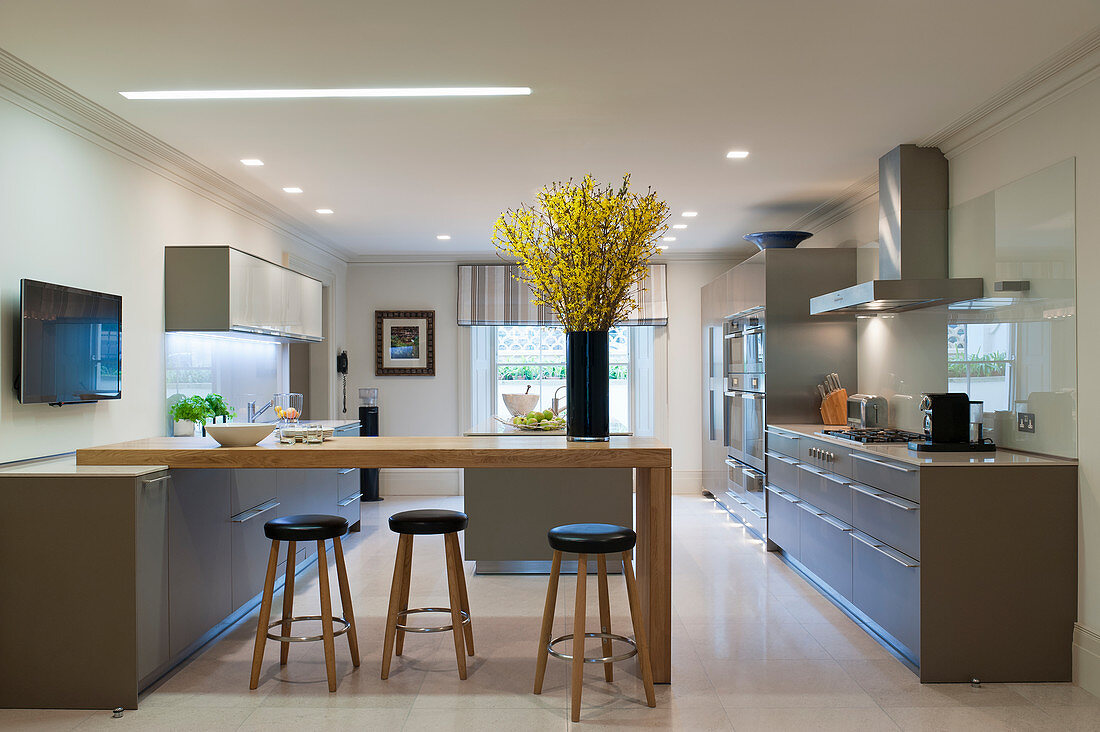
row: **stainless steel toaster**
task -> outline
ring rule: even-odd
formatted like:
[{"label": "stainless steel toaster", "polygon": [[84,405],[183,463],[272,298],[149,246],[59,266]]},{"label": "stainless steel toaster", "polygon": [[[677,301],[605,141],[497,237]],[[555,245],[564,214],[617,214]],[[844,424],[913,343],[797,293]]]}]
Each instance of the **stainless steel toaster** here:
[{"label": "stainless steel toaster", "polygon": [[848,396],[847,405],[847,424],[852,427],[877,429],[888,427],[888,403],[885,397],[877,395],[859,394],[854,394]]}]

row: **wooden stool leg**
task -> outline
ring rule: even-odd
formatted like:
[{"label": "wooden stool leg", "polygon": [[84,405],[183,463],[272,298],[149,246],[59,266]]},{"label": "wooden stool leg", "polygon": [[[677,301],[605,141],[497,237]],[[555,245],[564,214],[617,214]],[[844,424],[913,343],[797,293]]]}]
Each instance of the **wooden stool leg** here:
[{"label": "wooden stool leg", "polygon": [[401,586],[406,553],[411,551],[411,535],[402,534],[399,539],[393,578],[391,587],[385,633],[381,677],[384,680],[388,678],[398,618],[397,614],[401,598]]},{"label": "wooden stool leg", "polygon": [[[413,553],[411,547],[413,540],[413,535],[409,535],[409,548],[405,555],[402,567],[402,580],[400,594],[399,612],[408,610],[411,582],[411,572]],[[396,635],[395,656],[401,656],[402,654],[406,631],[398,629]]]},{"label": "wooden stool leg", "polygon": [[327,554],[324,540],[318,540],[317,544],[318,558],[318,570],[323,641],[329,692],[335,692],[337,687],[336,680],[333,626],[327,558]]},{"label": "wooden stool leg", "polygon": [[638,591],[632,566],[630,552],[623,552],[623,570],[626,580],[631,617],[637,648],[637,654],[648,706],[656,707],[653,683],[653,678],[648,643],[645,632],[645,618],[641,616],[642,608],[638,598]]},{"label": "wooden stool leg", "polygon": [[274,539],[272,543],[259,616],[249,688],[253,690],[257,688],[261,669],[271,608],[277,566],[279,541]]},{"label": "wooden stool leg", "polygon": [[472,622],[472,615],[470,609],[461,551],[457,533],[447,534],[447,539],[452,543],[456,561],[457,578],[461,603],[461,609],[465,611],[471,620],[468,624],[464,625],[465,647],[468,656],[474,656]]},{"label": "wooden stool leg", "polygon": [[581,698],[583,683],[584,649],[585,645],[586,585],[587,575],[587,556],[579,553],[578,557],[577,580],[573,629],[571,689],[571,717],[573,722],[580,722]]},{"label": "wooden stool leg", "polygon": [[346,635],[349,643],[350,651],[354,667],[360,667],[360,658],[353,607],[341,539],[337,536],[333,541],[342,606],[344,616],[349,625]]},{"label": "wooden stool leg", "polygon": [[462,569],[458,567],[453,545],[445,538],[445,547],[452,629],[460,679],[465,680],[467,676],[466,659],[464,651],[464,636],[461,611],[461,600],[458,588],[457,574]]},{"label": "wooden stool leg", "polygon": [[[295,560],[296,550],[296,541],[288,541],[288,548],[283,595],[282,616],[283,620],[280,635],[288,637],[293,626],[289,619],[293,613],[294,585],[296,564]],[[287,665],[290,641],[282,641],[280,645],[280,665]]]},{"label": "wooden stool leg", "polygon": [[541,694],[545,675],[546,666],[549,655],[548,646],[551,636],[556,604],[562,555],[560,551],[554,550],[553,557],[540,634],[534,690],[534,694]]},{"label": "wooden stool leg", "polygon": [[[608,587],[606,555],[600,553],[597,557],[598,571],[598,585],[601,633],[611,633],[611,619]],[[608,657],[612,655],[612,640],[604,638],[601,643],[603,656]],[[605,681],[613,682],[613,665],[610,661],[604,664]]]}]

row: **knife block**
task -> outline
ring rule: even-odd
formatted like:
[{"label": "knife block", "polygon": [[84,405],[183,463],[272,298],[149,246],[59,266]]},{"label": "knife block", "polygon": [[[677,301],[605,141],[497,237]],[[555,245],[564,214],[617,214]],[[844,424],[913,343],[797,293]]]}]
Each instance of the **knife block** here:
[{"label": "knife block", "polygon": [[826,426],[847,426],[847,404],[848,394],[846,390],[842,388],[828,394],[822,402],[820,407],[820,411],[823,422]]}]

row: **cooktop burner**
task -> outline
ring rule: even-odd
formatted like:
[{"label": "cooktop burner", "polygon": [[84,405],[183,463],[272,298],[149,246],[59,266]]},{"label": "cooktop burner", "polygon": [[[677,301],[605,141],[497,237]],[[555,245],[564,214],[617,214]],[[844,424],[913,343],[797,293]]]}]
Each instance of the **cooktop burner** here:
[{"label": "cooktop burner", "polygon": [[924,440],[924,435],[917,433],[895,429],[848,428],[844,429],[825,429],[821,433],[833,437],[863,443],[907,443],[912,440]]}]

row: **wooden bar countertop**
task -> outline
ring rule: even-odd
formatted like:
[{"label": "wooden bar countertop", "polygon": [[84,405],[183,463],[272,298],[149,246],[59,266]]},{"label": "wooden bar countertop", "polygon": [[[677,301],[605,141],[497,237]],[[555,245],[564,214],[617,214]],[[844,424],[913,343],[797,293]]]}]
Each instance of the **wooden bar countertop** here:
[{"label": "wooden bar countertop", "polygon": [[609,442],[568,442],[563,438],[506,436],[496,437],[336,437],[319,445],[280,445],[272,435],[253,447],[221,447],[212,438],[156,437],[76,450],[77,465],[163,465],[173,468],[329,468],[522,467],[671,468],[671,449],[651,437],[612,437]]}]

